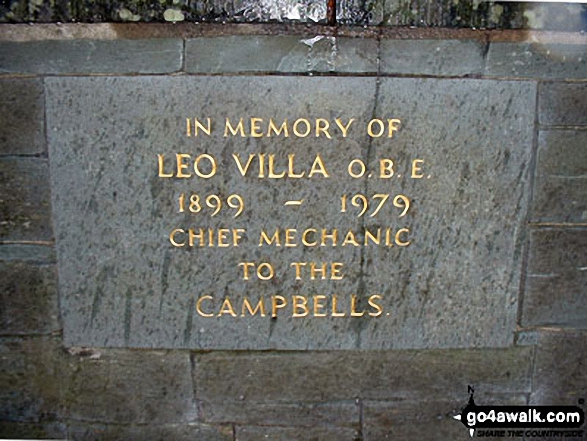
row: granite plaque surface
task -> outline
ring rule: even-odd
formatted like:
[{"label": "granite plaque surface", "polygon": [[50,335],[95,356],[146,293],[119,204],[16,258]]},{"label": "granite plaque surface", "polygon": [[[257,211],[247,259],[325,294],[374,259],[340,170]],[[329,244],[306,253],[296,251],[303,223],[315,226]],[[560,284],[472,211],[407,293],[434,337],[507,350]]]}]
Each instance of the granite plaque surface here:
[{"label": "granite plaque surface", "polygon": [[54,229],[57,246],[61,311],[66,345],[89,346],[225,349],[361,349],[506,346],[513,341],[523,246],[522,228],[527,212],[536,90],[535,83],[520,81],[344,77],[141,77],[48,77],[46,103]]}]

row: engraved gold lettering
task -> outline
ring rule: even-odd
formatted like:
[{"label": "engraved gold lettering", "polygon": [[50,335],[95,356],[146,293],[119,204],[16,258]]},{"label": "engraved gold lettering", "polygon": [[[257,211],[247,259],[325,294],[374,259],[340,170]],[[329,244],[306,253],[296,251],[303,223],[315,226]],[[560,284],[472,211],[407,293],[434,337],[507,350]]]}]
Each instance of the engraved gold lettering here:
[{"label": "engraved gold lettering", "polygon": [[[370,137],[375,138],[382,136],[385,130],[383,121],[379,119],[372,119],[368,124],[367,130]],[[378,129],[377,133],[373,131],[373,125],[377,123]]]},{"label": "engraved gold lettering", "polygon": [[240,131],[240,137],[245,137],[243,122],[243,118],[240,118],[238,125],[237,125],[235,129],[230,122],[229,118],[226,118],[225,125],[224,137],[228,137],[228,132],[230,131],[232,135],[232,136],[236,136]]},{"label": "engraved gold lettering", "polygon": [[209,313],[209,314],[202,311],[201,306],[202,302],[205,300],[213,300],[212,296],[207,295],[205,296],[200,297],[196,303],[196,310],[200,316],[207,317],[213,317],[214,315],[213,313]]},{"label": "engraved gold lettering", "polygon": [[357,299],[356,295],[352,295],[351,300],[351,316],[354,317],[360,317],[364,315],[365,313],[365,311],[359,312],[356,311],[357,303]]},{"label": "engraved gold lettering", "polygon": [[281,174],[276,174],[274,170],[274,159],[275,155],[270,153],[269,158],[268,169],[268,178],[275,179],[283,178],[286,174],[284,170]]},{"label": "engraved gold lettering", "polygon": [[275,295],[271,297],[272,301],[272,312],[271,316],[274,318],[277,317],[277,310],[283,308],[287,305],[287,301],[283,296],[279,295]]},{"label": "engraved gold lettering", "polygon": [[350,119],[347,125],[345,126],[340,119],[337,118],[335,121],[337,125],[341,130],[342,133],[345,138],[347,137],[347,133],[351,125],[354,121],[354,119]]},{"label": "engraved gold lettering", "polygon": [[241,317],[245,317],[247,309],[251,316],[253,316],[259,311],[261,317],[265,317],[266,314],[265,309],[264,303],[262,298],[260,298],[255,308],[253,309],[247,298],[245,297],[243,301]]},{"label": "engraved gold lettering", "polygon": [[[301,138],[308,136],[311,130],[311,126],[309,121],[308,120],[304,118],[300,118],[295,121],[293,125],[293,130],[294,134],[298,137],[303,137]],[[301,123],[305,124],[306,128],[305,132],[299,132],[298,127],[300,123]]]},{"label": "engraved gold lettering", "polygon": [[313,303],[314,301],[313,308],[314,316],[317,317],[326,317],[327,314],[324,312],[319,312],[321,311],[325,308],[324,304],[319,302],[326,300],[326,296],[322,295],[314,295],[313,298]]},{"label": "engraved gold lettering", "polygon": [[320,133],[324,133],[327,138],[331,140],[331,137],[328,131],[329,127],[329,122],[325,119],[319,118],[317,119],[316,120],[316,137],[320,137]]},{"label": "engraved gold lettering", "polygon": [[243,268],[243,280],[249,280],[249,268],[252,267],[254,268],[255,264],[252,262],[242,262],[238,264],[239,268],[241,265]]},{"label": "engraved gold lettering", "polygon": [[377,299],[381,300],[382,296],[378,295],[371,295],[368,300],[368,304],[373,308],[375,309],[375,312],[369,312],[368,315],[372,317],[376,317],[381,315],[383,312],[383,310],[381,306],[374,301]]},{"label": "engraved gold lettering", "polygon": [[284,132],[284,137],[289,137],[289,133],[287,123],[287,119],[285,119],[279,129],[279,131],[276,127],[273,121],[273,119],[270,119],[269,122],[267,137],[271,137],[272,130],[275,134],[277,136]]},{"label": "engraved gold lettering", "polygon": [[275,246],[281,246],[280,241],[279,230],[277,227],[271,239],[267,236],[266,232],[262,229],[259,242],[259,246],[263,246],[264,242],[268,245],[272,245],[275,241]]},{"label": "engraved gold lettering", "polygon": [[[307,300],[305,297],[297,295],[293,295],[292,300],[293,312],[292,317],[304,317],[308,315],[310,311],[307,306]],[[302,312],[298,312],[301,308]]]},{"label": "engraved gold lettering", "polygon": [[337,295],[332,295],[332,316],[335,317],[344,317],[347,315],[343,312],[338,312],[337,309],[337,303],[338,299]]},{"label": "engraved gold lettering", "polygon": [[190,155],[186,154],[182,154],[178,153],[176,156],[177,170],[176,177],[181,178],[187,178],[191,177],[191,173],[189,174],[183,172],[183,170],[188,168],[188,164],[183,163],[184,159],[186,159],[190,158]]},{"label": "engraved gold lettering", "polygon": [[181,229],[175,229],[170,233],[170,237],[169,238],[172,245],[176,247],[182,247],[186,244],[184,243],[186,242],[180,243],[175,240],[175,235],[178,233],[185,233],[185,231]]},{"label": "engraved gold lettering", "polygon": [[322,174],[325,178],[329,178],[329,174],[327,172],[323,162],[322,159],[319,154],[318,154],[315,159],[311,169],[308,175],[309,179],[310,178],[315,174]]},{"label": "engraved gold lettering", "polygon": [[412,172],[411,177],[415,179],[419,179],[423,178],[423,174],[419,174],[420,171],[421,173],[421,167],[420,169],[419,165],[424,163],[424,160],[420,159],[416,159],[412,161]]},{"label": "engraved gold lettering", "polygon": [[158,154],[158,166],[159,171],[158,176],[162,178],[166,178],[173,177],[173,172],[169,173],[164,173],[164,155],[160,154]]},{"label": "engraved gold lettering", "polygon": [[198,136],[198,129],[200,129],[209,136],[211,135],[211,120],[210,118],[206,118],[207,120],[207,124],[206,128],[196,117],[194,120],[195,132],[195,136]]},{"label": "engraved gold lettering", "polygon": [[250,120],[251,128],[251,137],[256,137],[254,138],[263,137],[263,133],[261,131],[261,127],[258,125],[263,121],[262,118],[253,118],[253,116]]},{"label": "engraved gold lettering", "polygon": [[235,313],[229,298],[227,296],[223,302],[222,306],[218,314],[219,317],[225,314],[229,314],[234,317],[238,315]]}]

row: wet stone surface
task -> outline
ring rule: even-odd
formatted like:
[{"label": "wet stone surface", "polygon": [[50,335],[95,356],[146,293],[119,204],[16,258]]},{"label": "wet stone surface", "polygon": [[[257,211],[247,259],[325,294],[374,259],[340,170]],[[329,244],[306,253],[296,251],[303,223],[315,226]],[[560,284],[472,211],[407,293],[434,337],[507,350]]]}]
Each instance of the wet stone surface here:
[{"label": "wet stone surface", "polygon": [[[61,311],[66,345],[232,349],[348,349],[506,346],[512,343],[520,262],[521,225],[527,208],[528,178],[535,103],[535,84],[523,82],[462,80],[384,79],[377,86],[374,78],[233,77],[47,78],[47,123],[52,186],[53,217],[58,254]],[[342,280],[329,280],[333,272],[310,274],[311,263],[340,263]],[[273,279],[265,266],[260,278],[251,267],[249,280],[243,280],[243,263],[273,265]],[[289,138],[268,129],[271,117],[278,126],[287,119]],[[243,133],[232,134],[225,126],[227,117],[233,127],[243,117]],[[210,117],[210,136],[201,128],[195,137],[195,117],[206,128]],[[371,202],[362,216],[360,199],[353,196],[364,195]],[[279,228],[279,245],[260,239],[273,236]],[[345,138],[335,119],[344,125],[353,118]],[[294,262],[306,262],[297,281]],[[193,164],[199,156],[199,173],[210,178],[196,177]],[[381,138],[378,123],[366,127],[373,117],[382,120]],[[253,315],[246,307],[259,304],[265,305]],[[367,169],[362,178],[349,175],[361,173],[360,159]],[[374,216],[381,195],[389,195]],[[238,216],[238,197],[242,197],[244,208]],[[223,206],[213,217],[217,201],[217,195]],[[217,163],[215,175],[210,166],[210,157]],[[336,241],[326,236],[338,228]],[[205,237],[195,237],[203,229]]]}]

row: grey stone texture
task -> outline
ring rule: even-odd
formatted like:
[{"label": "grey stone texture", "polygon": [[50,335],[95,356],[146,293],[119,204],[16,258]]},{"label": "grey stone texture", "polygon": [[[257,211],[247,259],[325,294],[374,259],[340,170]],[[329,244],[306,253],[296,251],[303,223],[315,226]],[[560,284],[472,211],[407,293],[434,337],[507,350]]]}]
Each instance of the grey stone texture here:
[{"label": "grey stone texture", "polygon": [[10,241],[47,241],[53,238],[51,219],[49,171],[49,165],[47,159],[35,158],[1,158],[0,166],[0,239]]},{"label": "grey stone texture", "polygon": [[358,431],[356,429],[345,427],[329,427],[325,428],[319,427],[306,427],[302,429],[298,427],[279,427],[257,426],[237,426],[235,441],[254,441],[261,440],[284,441],[303,441],[307,440],[320,441],[332,441],[353,440],[360,439]]},{"label": "grey stone texture", "polygon": [[308,45],[309,51],[308,70],[312,72],[368,73],[376,73],[378,70],[378,43],[376,39],[366,38],[324,37],[319,39],[308,38],[304,39],[304,44]]},{"label": "grey stone texture", "polygon": [[587,101],[587,83],[548,82],[540,83],[539,92],[539,121],[541,125],[552,125],[583,126],[587,125],[587,114],[585,111],[585,104]]},{"label": "grey stone texture", "polygon": [[485,70],[485,75],[503,77],[515,77],[549,79],[579,79],[587,77],[587,51],[585,45],[577,44],[552,44],[530,43],[493,42],[489,46]]},{"label": "grey stone texture", "polygon": [[35,155],[44,153],[46,149],[44,126],[44,106],[43,85],[41,79],[5,79],[0,81],[0,119],[2,123],[0,127],[0,155]]},{"label": "grey stone texture", "polygon": [[381,44],[381,73],[450,76],[482,75],[484,66],[484,48],[482,43],[474,40],[406,40],[382,39]]},{"label": "grey stone texture", "polygon": [[[67,379],[71,371],[66,364],[62,363],[61,352],[58,341],[50,338],[29,338],[25,339],[9,338],[2,338],[0,342],[0,414],[0,421],[25,422],[32,423],[49,420],[62,415],[63,394],[67,387]],[[14,427],[10,430],[15,430],[19,427]]]},{"label": "grey stone texture", "polygon": [[77,73],[170,73],[179,71],[182,67],[183,51],[183,41],[179,39],[166,39],[128,40],[121,39],[117,40],[47,40],[23,42],[0,41],[0,73],[60,74]]},{"label": "grey stone texture", "polygon": [[221,37],[205,37],[186,40],[186,71],[194,73],[269,72],[297,73],[306,72],[348,72],[377,73],[377,40],[370,38],[355,38],[318,36],[314,37],[290,36],[225,36]]},{"label": "grey stone texture", "polygon": [[41,423],[27,423],[7,421],[0,421],[0,435],[5,439],[67,439],[67,427],[65,423],[56,422],[50,423],[45,422]]},{"label": "grey stone texture", "polygon": [[197,421],[196,407],[193,397],[190,369],[189,356],[187,352],[173,352],[109,350],[111,351],[94,351],[76,360],[76,370],[67,383],[66,410],[66,418],[89,422],[141,424],[186,423]]},{"label": "grey stone texture", "polygon": [[[529,83],[462,80],[383,79],[377,88],[373,78],[339,78],[335,89],[330,78],[185,77],[181,78],[143,77],[139,78],[52,78],[47,80],[48,131],[52,174],[53,208],[59,258],[62,315],[67,345],[236,349],[322,349],[503,346],[512,343],[519,270],[519,237],[527,203],[535,86]],[[343,235],[350,229],[360,235],[363,228],[411,228],[414,245],[409,247],[329,247],[259,247],[260,232],[286,228],[338,228]],[[256,303],[259,296],[270,306],[270,295],[339,295],[339,309],[348,311],[346,318],[292,317],[292,309],[273,320],[269,317],[204,317],[195,311],[199,297],[210,294],[204,308],[218,315],[224,297],[230,297],[239,312],[245,297]],[[254,117],[278,121],[306,118],[356,118],[347,138],[332,129],[332,139],[223,136],[224,120]],[[307,173],[316,154],[320,154],[332,178],[271,180],[239,175],[231,154],[275,153],[279,165],[293,152]],[[158,177],[157,153],[164,154],[168,162],[178,151],[196,155],[206,152],[218,159],[218,174],[210,179],[167,179]],[[171,246],[168,236],[173,229],[204,228],[245,228],[247,237],[238,248]],[[246,197],[246,209],[236,221],[228,209],[212,218],[206,211],[197,215],[177,212],[179,193],[196,191],[201,195],[238,193]],[[412,211],[402,220],[390,203],[379,217],[359,217],[350,203],[352,194],[405,193],[413,200]],[[314,280],[296,281],[290,264],[297,261],[344,262],[345,277],[342,281]],[[374,114],[381,118],[400,118],[403,126],[393,139],[370,139],[365,128]],[[271,262],[276,268],[275,281],[241,280],[239,261]],[[382,295],[382,317],[349,317],[352,294],[365,309],[369,295]],[[185,117],[212,118],[212,136],[185,137]],[[354,179],[348,175],[347,166],[356,157],[368,163],[373,178]],[[394,159],[397,172],[391,180],[377,178],[380,157]],[[424,159],[424,179],[409,179],[411,160]],[[283,207],[288,199],[305,199],[303,207]],[[341,214],[340,197],[349,196],[349,209]],[[480,309],[493,313],[479,316]]]},{"label": "grey stone texture", "polygon": [[[366,320],[361,323],[360,335],[361,347],[376,348],[506,346],[512,343],[519,287],[524,221],[528,204],[535,96],[536,89],[533,83],[458,79],[450,80],[401,80],[381,79],[376,114],[392,115],[402,120],[402,130],[390,140],[382,138],[373,139],[369,159],[372,169],[380,158],[391,157],[397,161],[397,173],[391,183],[383,180],[367,179],[365,193],[371,194],[391,192],[410,195],[413,201],[411,211],[403,218],[398,218],[397,210],[391,210],[389,223],[409,226],[413,243],[409,248],[364,247],[364,292],[383,294],[385,309],[391,315],[384,320]],[[410,161],[423,159],[421,179],[405,179],[411,174]],[[366,227],[377,226],[383,220],[366,216]]]},{"label": "grey stone texture", "polygon": [[142,425],[114,425],[73,423],[68,426],[68,440],[76,441],[80,440],[87,441],[119,440],[138,441],[146,440],[159,441],[175,440],[180,441],[233,441],[233,430],[231,426],[214,426],[195,423],[189,424],[167,424],[156,425],[152,424]]},{"label": "grey stone texture", "polygon": [[222,36],[224,37],[190,39],[186,41],[186,71],[197,73],[248,72],[305,72],[308,67],[308,47],[301,42],[301,37],[293,36]]},{"label": "grey stone texture", "polygon": [[567,405],[577,405],[578,399],[583,398],[587,395],[587,383],[585,379],[585,367],[587,363],[587,332],[567,330],[563,332],[559,331],[543,332],[537,350],[535,364],[535,369],[533,385],[533,392],[530,399],[530,404]]},{"label": "grey stone texture", "polygon": [[[190,362],[188,352],[97,350],[72,347],[67,351],[62,348],[60,339],[44,338],[7,338],[0,339],[0,391],[0,420],[18,422],[42,422],[61,421],[103,424],[125,424],[129,425],[152,424],[182,424],[186,426],[197,421],[196,407],[193,397]],[[117,428],[108,428],[113,432]]]},{"label": "grey stone texture", "polygon": [[196,398],[200,403],[212,403],[216,406],[224,405],[245,415],[249,406],[258,404],[319,403],[343,402],[359,398],[366,400],[422,400],[461,399],[466,398],[466,384],[476,385],[479,399],[485,400],[506,395],[516,396],[530,392],[530,378],[533,347],[517,347],[505,349],[451,350],[349,351],[337,352],[229,354],[217,353],[194,354],[194,379]]},{"label": "grey stone texture", "polygon": [[585,250],[587,246],[587,229],[538,229],[530,232],[529,257],[523,304],[522,325],[527,326],[546,326],[587,328],[587,299],[585,295],[587,287],[587,254]]},{"label": "grey stone texture", "polygon": [[54,265],[38,265],[25,262],[0,262],[0,272],[3,276],[0,280],[0,335],[7,335],[49,333],[60,329],[56,269]]},{"label": "grey stone texture", "polygon": [[555,131],[541,131],[539,135],[537,161],[531,216],[533,222],[587,223],[587,131],[557,130]]}]

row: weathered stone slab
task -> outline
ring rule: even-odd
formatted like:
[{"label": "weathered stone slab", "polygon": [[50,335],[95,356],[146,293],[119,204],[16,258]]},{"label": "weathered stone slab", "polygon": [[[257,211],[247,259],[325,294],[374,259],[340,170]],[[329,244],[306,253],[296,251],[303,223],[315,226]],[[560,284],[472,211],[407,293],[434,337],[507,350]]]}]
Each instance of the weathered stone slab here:
[{"label": "weathered stone slab", "polygon": [[248,403],[274,403],[327,402],[359,398],[375,400],[408,399],[458,398],[466,394],[466,384],[476,385],[478,398],[487,399],[495,395],[510,394],[517,395],[530,392],[530,377],[533,348],[520,347],[511,349],[399,351],[344,352],[275,354],[194,354],[194,380],[196,397],[201,403],[236,404],[246,407]]},{"label": "weathered stone slab", "polygon": [[[457,414],[467,405],[468,395],[464,392],[462,399],[430,401],[426,400],[416,401],[409,400],[403,401],[368,401],[364,403],[363,430],[365,441],[405,439],[448,440],[464,440],[471,439],[467,429],[460,422],[451,417]],[[526,396],[520,395],[518,396],[504,396],[497,400],[476,400],[479,404],[488,405],[492,404],[501,405],[526,405]],[[520,440],[523,438],[510,438]]]},{"label": "weathered stone slab", "polygon": [[182,65],[183,41],[179,39],[151,39],[147,40],[51,40],[24,42],[12,42],[6,41],[0,42],[0,73],[64,74],[65,73],[168,73],[180,71]]},{"label": "weathered stone slab", "polygon": [[0,272],[3,276],[0,280],[0,334],[24,334],[47,333],[60,329],[56,269],[54,265],[45,265],[41,266],[22,262],[0,262]]},{"label": "weathered stone slab", "polygon": [[381,73],[451,76],[482,75],[484,66],[484,52],[483,45],[479,42],[471,40],[404,40],[382,39],[381,44]]},{"label": "weathered stone slab", "polygon": [[357,429],[331,427],[327,428],[313,427],[307,427],[303,428],[297,427],[278,427],[256,426],[236,426],[236,441],[254,441],[268,439],[274,441],[305,441],[310,439],[314,441],[331,441],[352,440],[359,439],[359,435]]},{"label": "weathered stone slab", "polygon": [[587,262],[587,229],[539,229],[531,232],[530,237],[528,266],[523,304],[522,325],[527,326],[558,326],[587,328]]},{"label": "weathered stone slab", "polygon": [[63,395],[71,372],[68,366],[63,362],[62,353],[56,340],[48,338],[33,338],[29,339],[9,338],[2,338],[0,342],[0,420],[16,422],[36,422],[43,420],[54,419],[63,416],[62,409]]},{"label": "weathered stone slab", "polygon": [[536,173],[531,214],[533,222],[587,223],[587,154],[587,132],[579,131],[555,130],[557,131],[541,131],[539,135],[539,142]]},{"label": "weathered stone slab", "polygon": [[46,146],[44,132],[44,102],[42,81],[38,79],[5,79],[0,81],[0,119],[2,123],[0,127],[0,155],[31,155],[40,154],[46,151]]},{"label": "weathered stone slab", "polygon": [[303,40],[305,44],[309,46],[309,55],[308,70],[318,72],[370,73],[376,73],[378,69],[377,57],[378,53],[378,43],[376,39],[370,38],[323,37],[316,37]]},{"label": "weathered stone slab", "polygon": [[[505,346],[513,341],[522,221],[527,207],[528,178],[535,103],[534,83],[457,80],[382,79],[378,91],[375,78],[229,77],[47,78],[47,106],[54,218],[59,259],[62,314],[67,345],[241,349],[261,348],[316,349]],[[258,137],[223,134],[225,119],[244,118],[247,128],[251,117],[277,121],[328,118],[332,137],[312,130],[311,136],[284,136]],[[306,246],[298,240],[302,231],[338,229],[341,237],[351,230],[363,242],[364,228],[390,230],[391,242],[402,227],[411,230],[391,247],[337,242],[337,246]],[[304,169],[305,178],[271,179],[240,175],[232,155],[263,154],[275,154],[278,172],[286,169],[287,155],[296,154],[293,173]],[[159,178],[157,153],[163,155],[162,175],[168,173],[176,153],[212,155],[217,161],[217,174],[208,179]],[[246,208],[238,218],[226,207],[213,217],[206,206],[197,214],[179,211],[179,197],[196,191],[200,196],[241,194]],[[190,246],[183,241],[189,228],[246,228],[238,247]],[[296,280],[291,262],[341,262],[344,268],[343,280]],[[242,302],[263,300],[269,309],[276,295],[283,295],[287,305],[276,317],[242,317]],[[378,217],[371,217],[373,206],[362,218],[351,197],[358,194],[391,194],[391,199]],[[365,130],[374,113],[379,118],[401,118],[401,129],[390,138],[371,139]],[[274,280],[242,280],[241,262],[269,262],[276,268]],[[296,246],[258,245],[262,231],[272,234],[276,228],[298,230]],[[211,134],[186,137],[187,118],[211,118]],[[401,191],[413,202],[405,219],[391,201]],[[371,167],[362,178],[351,178],[347,166],[359,158]],[[318,153],[330,175],[306,178]],[[293,295],[307,299],[309,307],[306,317],[294,317]],[[380,178],[379,159],[396,161],[394,178]],[[314,317],[313,297],[322,295],[327,317]],[[346,138],[335,125],[334,118],[355,120]],[[411,177],[412,160],[424,160],[422,179]],[[382,312],[376,318],[377,307],[368,304],[369,297],[381,295]],[[222,304],[227,297],[236,305],[235,318]],[[168,238],[174,229],[180,230],[178,248]],[[302,206],[284,206],[291,199],[304,201]],[[414,242],[407,248],[398,245],[407,236]],[[349,316],[357,308],[364,313],[361,318]],[[333,317],[331,310],[346,316]]]},{"label": "weathered stone slab", "polygon": [[587,125],[587,114],[585,111],[585,106],[587,102],[587,84],[583,83],[548,82],[541,84],[539,90],[540,94],[539,99],[539,121],[541,125],[557,125],[580,126]]},{"label": "weathered stone slab", "polygon": [[[377,320],[360,320],[357,326],[362,347],[377,348],[504,346],[512,344],[519,288],[524,219],[528,204],[535,95],[535,85],[525,82],[488,82],[480,80],[412,80],[399,83],[393,80],[382,79],[376,113],[388,112],[401,117],[404,129],[390,142],[379,137],[373,140],[370,157],[371,168],[382,157],[400,157],[397,174],[391,183],[373,179],[367,180],[366,194],[392,193],[412,195],[412,211],[403,218],[398,217],[398,210],[392,211],[389,223],[409,227],[413,243],[408,248],[364,247],[364,294],[381,293],[387,317]],[[404,164],[415,159],[422,159],[421,179],[406,179],[412,170]],[[375,217],[366,216],[366,227],[374,227],[383,221]]]},{"label": "weathered stone slab", "polygon": [[47,160],[38,158],[5,158],[0,160],[0,239],[15,241],[46,241],[52,239],[53,235],[51,222],[50,205],[49,167]]},{"label": "weathered stone slab", "polygon": [[577,405],[579,399],[584,398],[587,394],[587,382],[585,374],[585,367],[587,363],[587,332],[581,331],[566,330],[541,333],[540,343],[537,349],[535,365],[536,364],[533,382],[533,390],[530,400],[531,404],[556,405]]},{"label": "weathered stone slab", "polygon": [[584,44],[552,44],[497,42],[491,42],[486,63],[485,74],[489,76],[552,79],[582,79],[587,77],[587,51]]},{"label": "weathered stone slab", "polygon": [[225,401],[219,400],[200,403],[201,417],[203,421],[210,423],[219,423],[256,424],[266,426],[335,427],[358,427],[360,423],[360,409],[358,403],[351,401],[321,403],[311,402],[296,403],[292,402],[268,402],[250,401],[245,397],[236,401]]},{"label": "weathered stone slab", "polygon": [[189,356],[186,352],[168,352],[116,350],[91,351],[84,357],[84,350],[70,350],[74,354],[68,362],[75,367],[75,373],[67,383],[67,393],[65,401],[66,417],[70,419],[89,422],[139,424],[188,423],[197,420],[197,413],[192,391]]},{"label": "weathered stone slab", "polygon": [[[151,424],[143,425],[116,425],[94,424],[73,423],[68,425],[68,439],[76,441],[81,440],[85,441],[118,440],[139,441],[147,439],[155,441],[165,441],[169,440],[188,441],[198,440],[199,441],[233,441],[233,429],[229,426],[214,426],[195,423],[189,424],[167,424],[155,425]],[[165,406],[164,401],[160,405]]]},{"label": "weathered stone slab", "polygon": [[291,36],[225,36],[219,37],[190,39],[186,41],[186,71],[198,73],[253,72],[305,72],[308,68],[308,47],[301,42],[301,37]]}]

